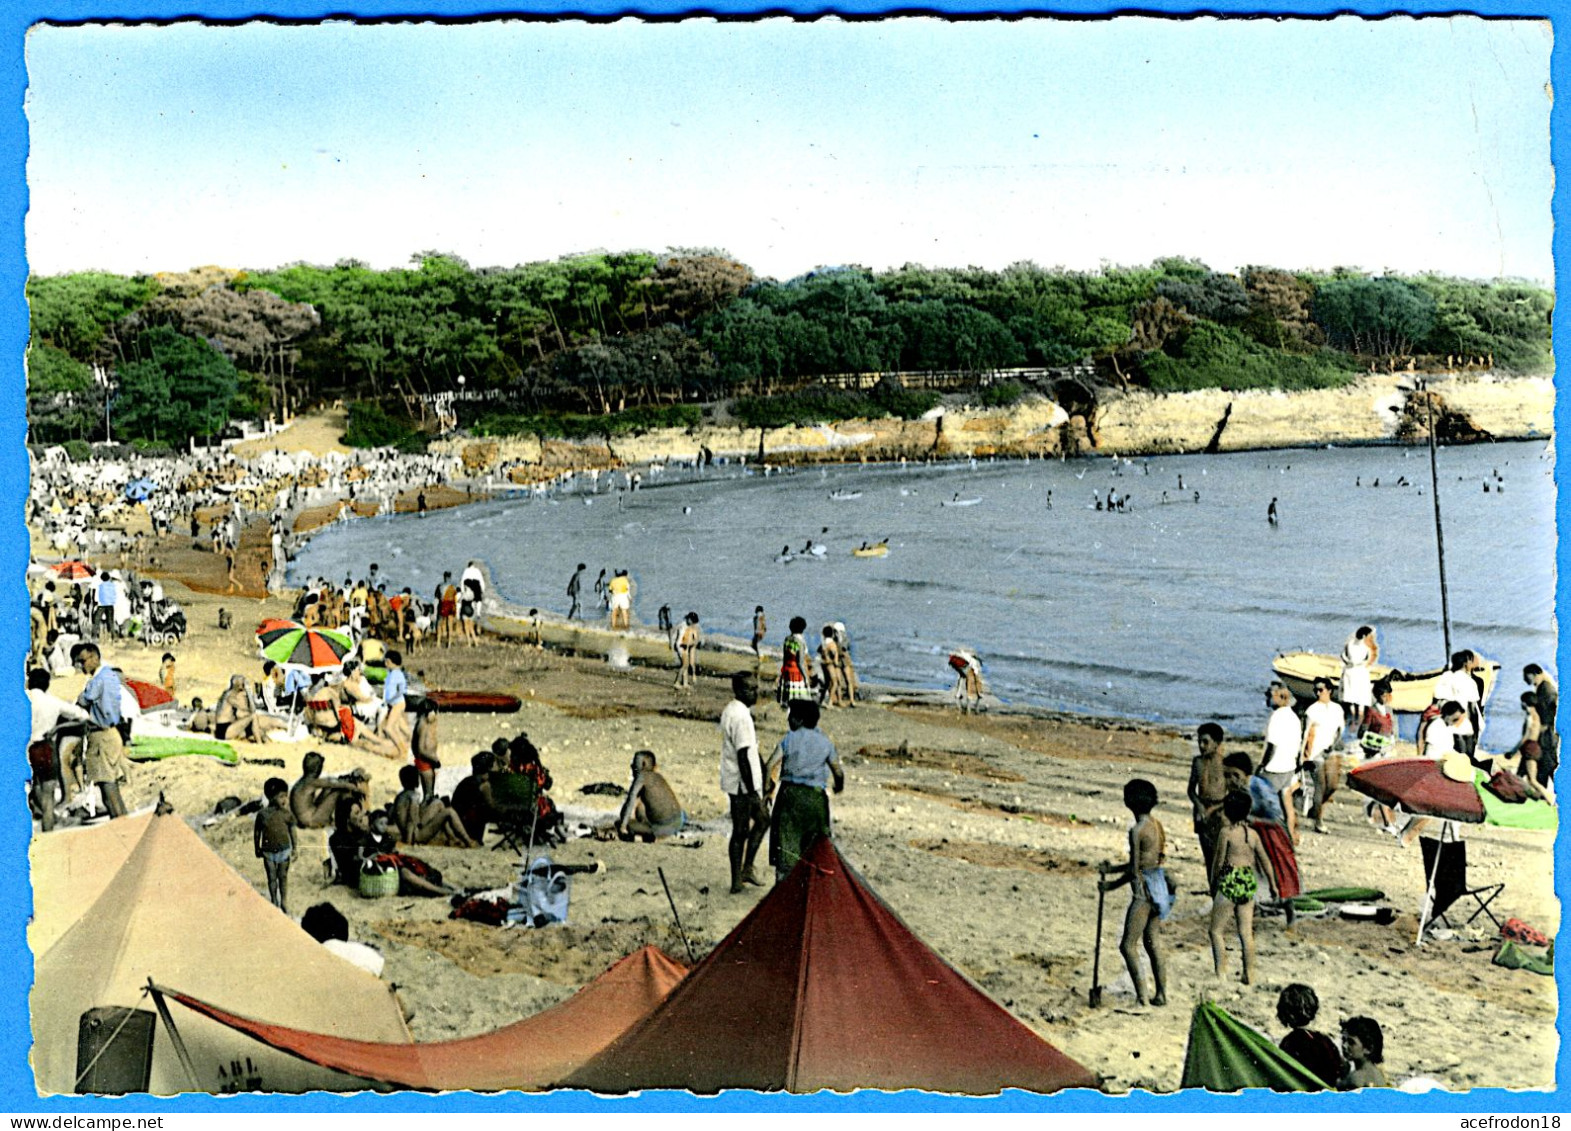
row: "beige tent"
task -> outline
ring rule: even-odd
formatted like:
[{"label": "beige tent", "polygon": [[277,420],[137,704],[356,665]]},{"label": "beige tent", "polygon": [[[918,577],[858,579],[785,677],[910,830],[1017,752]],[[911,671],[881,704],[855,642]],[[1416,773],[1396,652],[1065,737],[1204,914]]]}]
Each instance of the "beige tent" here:
[{"label": "beige tent", "polygon": [[[410,1040],[399,1005],[386,984],[326,951],[219,859],[180,818],[153,817],[134,849],[92,905],[37,961],[31,998],[36,1082],[41,1093],[72,1093],[79,1077],[78,1040],[83,1013],[100,1006],[155,1010],[143,991],[149,979],[228,1005],[238,1012],[274,1023],[353,1039],[396,1042]],[[168,999],[168,1012],[190,1064],[185,1065],[167,1024],[155,1025],[148,1090],[154,1093],[259,1091],[358,1090],[368,1083],[256,1044],[222,1025]]]},{"label": "beige tent", "polygon": [[133,817],[108,821],[95,825],[65,828],[33,838],[29,850],[33,896],[33,917],[28,927],[28,943],[35,957],[44,954],[99,898],[154,820],[150,812]]}]

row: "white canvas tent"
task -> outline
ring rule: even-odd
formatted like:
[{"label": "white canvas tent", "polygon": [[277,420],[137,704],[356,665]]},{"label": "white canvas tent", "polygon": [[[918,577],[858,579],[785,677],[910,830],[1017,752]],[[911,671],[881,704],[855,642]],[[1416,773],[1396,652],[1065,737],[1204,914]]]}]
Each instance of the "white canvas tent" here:
[{"label": "white canvas tent", "polygon": [[[73,1093],[79,1077],[78,1038],[82,1015],[95,1007],[155,1008],[143,992],[149,980],[227,1005],[242,1014],[280,1024],[353,1039],[396,1042],[411,1040],[398,1003],[387,984],[329,953],[251,887],[176,816],[150,818],[144,834],[92,904],[37,960],[31,1002],[34,1045],[32,1055],[37,1087],[41,1093]],[[170,1001],[167,1006],[179,1043],[164,1020],[154,1027],[149,1089],[152,1093],[259,1091],[358,1090],[371,1084],[255,1044],[224,1026]],[[90,854],[94,837],[69,838]]]}]

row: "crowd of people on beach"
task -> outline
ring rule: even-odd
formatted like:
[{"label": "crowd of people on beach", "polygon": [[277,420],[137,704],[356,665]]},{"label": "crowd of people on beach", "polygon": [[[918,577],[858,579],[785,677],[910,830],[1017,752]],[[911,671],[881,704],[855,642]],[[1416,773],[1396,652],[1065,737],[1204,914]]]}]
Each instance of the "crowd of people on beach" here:
[{"label": "crowd of people on beach", "polygon": [[[1257,906],[1285,913],[1291,927],[1300,891],[1300,812],[1317,833],[1326,833],[1325,809],[1353,766],[1393,755],[1396,730],[1392,704],[1394,675],[1373,679],[1370,669],[1380,654],[1375,628],[1365,624],[1350,636],[1341,652],[1341,679],[1315,678],[1314,701],[1300,712],[1286,683],[1270,683],[1263,748],[1258,760],[1242,750],[1225,751],[1225,730],[1214,721],[1200,725],[1186,791],[1210,893],[1209,938],[1216,978],[1226,978],[1228,933],[1238,936],[1245,986],[1258,976],[1253,925]],[[1419,756],[1440,762],[1470,782],[1473,768],[1519,782],[1523,795],[1553,802],[1553,776],[1558,764],[1557,687],[1538,663],[1523,668],[1523,735],[1511,749],[1492,755],[1480,749],[1485,691],[1482,660],[1472,650],[1456,651],[1446,671],[1434,680],[1433,702],[1421,715],[1416,745]],[[1160,802],[1155,784],[1137,777],[1124,786],[1124,802],[1133,817],[1125,862],[1102,864],[1099,891],[1131,886],[1120,949],[1139,1005],[1167,1004],[1167,959],[1160,925],[1171,916],[1178,892],[1166,871],[1167,833],[1154,812]],[[1292,1030],[1281,1046],[1331,1087],[1383,1086],[1381,1029],[1374,1019],[1356,1016],[1343,1022],[1342,1051],[1327,1036],[1307,1029],[1318,1007],[1312,988],[1296,984],[1283,989],[1277,1016]],[[1369,821],[1408,845],[1424,833],[1459,836],[1451,822],[1369,800],[1364,809]],[[1149,992],[1141,954],[1151,970]]]},{"label": "crowd of people on beach", "polygon": [[[478,561],[445,573],[429,594],[393,586],[376,562],[336,583],[319,576],[303,582],[292,610],[292,627],[342,644],[330,660],[304,663],[259,655],[254,673],[236,672],[213,704],[178,701],[179,643],[187,630],[183,612],[154,577],[157,540],[180,529],[222,558],[232,588],[245,521],[265,515],[269,536],[261,570],[277,590],[297,542],[293,522],[308,507],[366,500],[385,512],[402,493],[442,486],[456,478],[460,462],[448,456],[267,456],[244,462],[223,451],[181,457],[129,457],[112,468],[48,458],[36,461],[27,518],[56,552],[120,563],[70,572],[42,565],[33,575],[29,669],[31,804],[44,832],[65,820],[125,816],[132,733],[149,710],[104,650],[123,643],[169,644],[158,665],[159,727],[229,743],[269,744],[304,734],[325,751],[337,746],[398,762],[399,791],[376,799],[363,769],[329,778],[321,749],[304,753],[295,782],[270,777],[254,807],[253,848],[271,901],[289,911],[289,875],[310,830],[325,831],[324,857],[336,882],[360,890],[383,883],[401,895],[442,898],[482,919],[489,905],[408,849],[425,845],[473,849],[497,837],[526,854],[579,834],[646,843],[691,834],[692,821],[652,749],[635,751],[616,817],[594,828],[574,829],[551,797],[552,776],[526,733],[501,737],[469,757],[469,773],[441,791],[443,710],[405,665],[422,648],[479,647],[485,628],[488,577]],[[1271,682],[1259,755],[1225,749],[1226,735],[1216,722],[1199,726],[1187,791],[1211,900],[1208,935],[1216,977],[1227,976],[1229,934],[1238,937],[1244,985],[1259,978],[1254,932],[1256,908],[1280,909],[1292,923],[1304,826],[1325,834],[1327,809],[1354,765],[1391,755],[1397,734],[1391,677],[1372,676],[1381,652],[1374,627],[1365,624],[1342,647],[1340,678],[1314,678],[1313,701],[1301,710],[1286,682]],[[819,727],[824,711],[855,708],[862,695],[845,622],[825,619],[811,647],[806,616],[790,617],[772,689],[789,729],[771,751],[761,749],[755,721],[769,621],[761,604],[751,616],[753,669],[731,675],[731,696],[719,716],[719,789],[729,812],[729,891],[765,886],[759,854],[781,879],[832,826],[830,799],[847,784],[839,752]],[[1513,775],[1528,796],[1553,803],[1558,754],[1557,688],[1539,664],[1525,667],[1521,737],[1504,753],[1483,752],[1484,660],[1465,648],[1453,654],[1419,723],[1415,746],[1422,756]],[[1134,777],[1122,794],[1132,818],[1126,861],[1102,866],[1100,889],[1131,888],[1120,947],[1139,1005],[1163,1006],[1169,989],[1163,927],[1179,895],[1165,869],[1167,842],[1154,783]],[[1312,1027],[1319,1009],[1314,989],[1296,982],[1281,991],[1276,1014],[1289,1031],[1281,1046],[1332,1087],[1384,1086],[1382,1027],[1365,1015],[1343,1019],[1340,1044]],[[591,582],[581,562],[568,579],[566,622],[582,620],[584,600],[595,600],[611,632],[632,632],[637,585],[627,568],[607,567]],[[698,686],[704,641],[698,611],[675,618],[668,604],[656,616],[674,658],[676,689]],[[959,646],[947,657],[961,710],[979,710],[986,690],[977,653]],[[1367,819],[1407,845],[1434,828],[1435,819],[1369,801]],[[146,507],[154,537],[114,532],[116,515],[135,504]],[[52,680],[75,671],[87,680],[74,702],[51,694]],[[1097,510],[1125,512],[1131,496],[1110,491]],[[543,646],[539,610],[530,609],[530,640]],[[330,903],[309,912],[330,919]]]}]

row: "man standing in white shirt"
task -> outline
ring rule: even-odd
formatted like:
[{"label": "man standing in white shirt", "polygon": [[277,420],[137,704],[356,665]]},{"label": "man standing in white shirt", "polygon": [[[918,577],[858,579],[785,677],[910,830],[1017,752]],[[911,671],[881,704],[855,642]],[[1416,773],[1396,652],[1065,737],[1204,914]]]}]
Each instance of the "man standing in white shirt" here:
[{"label": "man standing in white shirt", "polygon": [[1292,802],[1297,786],[1296,778],[1302,743],[1302,725],[1292,707],[1293,697],[1288,688],[1279,681],[1273,681],[1268,690],[1268,704],[1273,708],[1266,727],[1264,751],[1259,775],[1266,779],[1280,796],[1289,834],[1295,846],[1298,840],[1296,815]]},{"label": "man standing in white shirt", "polygon": [[1457,750],[1456,738],[1466,721],[1465,710],[1461,704],[1453,700],[1444,702],[1437,716],[1431,717],[1421,723],[1418,744],[1422,756],[1438,761]]},{"label": "man standing in white shirt", "polygon": [[768,829],[768,807],[763,793],[764,781],[754,722],[749,709],[757,702],[757,682],[752,673],[741,671],[732,676],[733,698],[722,711],[719,722],[722,738],[720,781],[722,791],[728,794],[732,828],[729,844],[731,893],[742,893],[744,883],[763,886],[754,869],[754,861]]},{"label": "man standing in white shirt", "polygon": [[1452,655],[1449,669],[1436,680],[1433,700],[1438,703],[1457,702],[1464,712],[1460,727],[1454,728],[1457,738],[1457,749],[1472,758],[1482,729],[1482,716],[1479,685],[1473,673],[1482,665],[1475,652],[1463,650]]},{"label": "man standing in white shirt", "polygon": [[1341,736],[1345,721],[1341,706],[1332,701],[1333,685],[1329,678],[1322,677],[1314,680],[1316,700],[1305,710],[1303,760],[1311,775],[1314,792],[1310,813],[1316,833],[1324,833],[1323,808],[1342,783],[1342,758],[1334,749]]}]

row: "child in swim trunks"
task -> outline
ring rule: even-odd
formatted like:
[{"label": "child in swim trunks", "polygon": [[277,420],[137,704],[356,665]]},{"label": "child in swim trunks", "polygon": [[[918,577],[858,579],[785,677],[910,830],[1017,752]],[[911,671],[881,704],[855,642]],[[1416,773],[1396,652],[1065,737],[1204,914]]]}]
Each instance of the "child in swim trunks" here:
[{"label": "child in swim trunks", "polygon": [[295,829],[297,822],[289,806],[289,784],[282,779],[274,777],[264,783],[265,806],[257,812],[254,828],[254,847],[256,855],[263,860],[270,900],[282,911],[286,911],[288,869],[296,847]]},{"label": "child in swim trunks", "polygon": [[1224,929],[1230,914],[1235,921],[1243,952],[1243,984],[1251,984],[1255,960],[1253,929],[1254,903],[1262,875],[1274,896],[1277,889],[1276,879],[1270,860],[1259,837],[1249,826],[1252,804],[1250,796],[1242,791],[1231,791],[1222,802],[1224,822],[1213,858],[1210,880],[1214,901],[1210,919],[1210,934],[1216,976],[1221,979],[1225,972]]},{"label": "child in swim trunks", "polygon": [[1151,1005],[1165,1005],[1165,955],[1161,943],[1160,922],[1169,917],[1174,900],[1165,870],[1161,867],[1165,854],[1165,833],[1159,821],[1151,814],[1159,798],[1155,786],[1146,779],[1133,779],[1124,787],[1124,803],[1137,818],[1129,834],[1129,859],[1126,864],[1111,871],[1112,878],[1099,881],[1099,890],[1108,891],[1131,882],[1132,896],[1126,917],[1120,948],[1131,978],[1139,1005],[1148,1004],[1138,958],[1142,943],[1150,961],[1155,992],[1150,999]]}]

